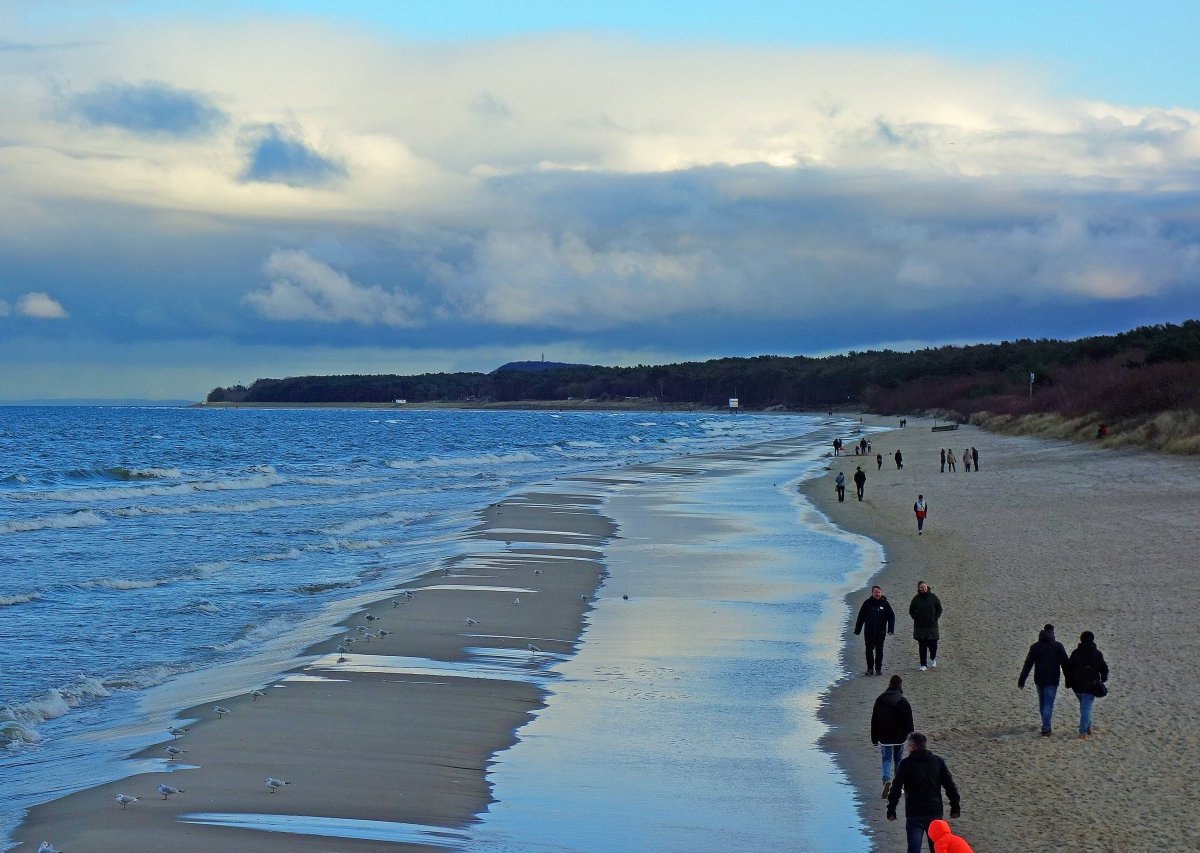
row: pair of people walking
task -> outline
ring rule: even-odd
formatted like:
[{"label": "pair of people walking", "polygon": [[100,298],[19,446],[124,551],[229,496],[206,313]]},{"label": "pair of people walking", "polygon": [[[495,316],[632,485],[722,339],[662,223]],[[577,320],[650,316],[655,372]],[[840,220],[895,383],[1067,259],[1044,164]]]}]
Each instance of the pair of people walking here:
[{"label": "pair of people walking", "polygon": [[1091,631],[1082,631],[1079,644],[1069,657],[1062,643],[1055,639],[1053,624],[1046,624],[1039,634],[1038,641],[1030,647],[1018,680],[1018,688],[1023,689],[1031,670],[1038,695],[1042,737],[1050,737],[1052,733],[1052,718],[1061,672],[1069,689],[1073,689],[1079,701],[1080,713],[1078,736],[1081,740],[1090,739],[1093,729],[1093,705],[1096,697],[1107,695],[1108,667]]},{"label": "pair of people walking", "polygon": [[[881,674],[885,636],[894,634],[895,622],[895,613],[879,585],[872,587],[871,594],[860,607],[853,634],[864,636],[867,667],[866,675]],[[930,667],[936,668],[938,644],[940,634],[938,625],[942,611],[941,602],[925,581],[919,581],[916,593],[910,602],[909,614],[913,621],[913,637],[918,642],[920,663],[919,670],[924,672]]]}]

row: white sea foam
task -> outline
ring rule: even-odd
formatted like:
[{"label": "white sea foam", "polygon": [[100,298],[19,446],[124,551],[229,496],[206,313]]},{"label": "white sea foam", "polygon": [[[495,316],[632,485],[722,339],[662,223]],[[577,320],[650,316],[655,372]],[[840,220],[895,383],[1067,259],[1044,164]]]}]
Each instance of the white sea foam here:
[{"label": "white sea foam", "polygon": [[227,643],[213,647],[218,651],[232,651],[256,647],[267,641],[285,634],[294,627],[293,621],[286,617],[277,616],[260,625],[251,626],[238,638]]},{"label": "white sea foam", "polygon": [[10,495],[13,499],[25,501],[43,500],[48,501],[93,502],[121,501],[149,497],[172,497],[195,493],[262,489],[286,483],[287,479],[271,471],[260,473],[256,476],[215,480],[201,480],[171,485],[118,486],[83,489],[67,489],[22,493]]},{"label": "white sea foam", "polygon": [[405,511],[392,511],[380,515],[352,520],[318,531],[325,535],[345,535],[355,533],[371,527],[390,526],[405,524],[413,519],[412,513]]},{"label": "white sea foam", "polygon": [[396,469],[441,468],[467,467],[476,468],[480,466],[540,461],[539,457],[531,453],[525,452],[515,452],[506,454],[485,454],[468,457],[446,457],[432,456],[418,461],[400,460],[391,460],[386,463],[388,467]]},{"label": "white sea foam", "polygon": [[98,588],[122,591],[147,589],[163,585],[170,582],[165,579],[133,580],[110,578],[104,578],[78,584],[83,588]]},{"label": "white sea foam", "polygon": [[6,533],[29,532],[46,529],[65,529],[101,526],[106,523],[102,517],[90,510],[80,510],[71,512],[36,518],[22,519],[0,522],[0,533]]},{"label": "white sea foam", "polygon": [[604,448],[608,446],[600,442],[585,440],[572,440],[565,443],[569,447],[587,449],[597,449]]},{"label": "white sea foam", "polygon": [[70,684],[48,690],[36,698],[20,703],[5,706],[0,712],[0,746],[36,743],[41,739],[36,727],[47,720],[59,718],[89,699],[111,695],[99,678],[81,676],[78,680]]},{"label": "white sea foam", "polygon": [[31,593],[21,594],[10,596],[0,596],[0,607],[5,607],[14,606],[27,603],[41,599],[42,595],[36,592]]}]

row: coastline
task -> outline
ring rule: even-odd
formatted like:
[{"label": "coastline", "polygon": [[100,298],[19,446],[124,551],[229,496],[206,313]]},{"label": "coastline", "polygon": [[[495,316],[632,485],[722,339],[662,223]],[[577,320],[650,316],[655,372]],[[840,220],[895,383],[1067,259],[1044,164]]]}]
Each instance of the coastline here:
[{"label": "coastline", "polygon": [[[1194,694],[1200,673],[1200,643],[1192,626],[1199,599],[1193,578],[1195,519],[1200,516],[1200,464],[1196,458],[1094,449],[1086,444],[998,435],[967,426],[951,432],[931,432],[929,420],[910,418],[905,429],[895,428],[896,419],[865,418],[865,426],[891,426],[889,431],[871,435],[872,451],[884,454],[882,471],[869,464],[865,501],[836,502],[832,479],[838,469],[850,476],[859,460],[852,455],[802,487],[809,499],[839,527],[880,542],[889,561],[862,589],[847,597],[842,659],[849,675],[829,691],[821,714],[831,728],[824,741],[859,792],[860,812],[877,850],[897,849],[904,825],[885,821],[877,750],[868,742],[872,700],[887,687],[887,679],[863,677],[865,663],[861,639],[852,635],[854,618],[872,583],[880,583],[897,613],[896,633],[885,644],[884,675],[901,674],[918,729],[930,735],[930,748],[947,760],[963,798],[963,817],[952,824],[978,850],[1126,851],[1186,848],[1200,828],[1200,800],[1191,781],[1200,755],[1200,716]],[[1093,631],[1110,667],[1109,696],[1096,702],[1094,738],[1077,739],[1078,705],[1071,691],[1059,687],[1052,738],[1041,738],[1033,681],[1022,691],[1015,686],[1026,652],[1047,622],[1070,653],[1083,629]],[[907,604],[921,579],[928,581],[944,607],[938,669],[919,673]],[[939,473],[938,450],[948,445],[980,449],[980,472]],[[931,505],[925,533],[918,538],[911,506],[920,491]],[[902,449],[905,469],[897,471],[891,454]]]}]

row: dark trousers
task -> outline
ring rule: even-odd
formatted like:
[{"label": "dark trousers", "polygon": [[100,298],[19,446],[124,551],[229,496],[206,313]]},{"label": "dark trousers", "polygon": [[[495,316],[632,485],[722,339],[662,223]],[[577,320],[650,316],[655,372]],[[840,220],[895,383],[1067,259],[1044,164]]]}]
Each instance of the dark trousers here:
[{"label": "dark trousers", "polygon": [[844,502],[845,488],[844,486],[837,486],[836,489],[839,502]]},{"label": "dark trousers", "polygon": [[937,655],[938,639],[927,640],[923,639],[918,640],[919,646],[920,664],[924,667],[927,663],[927,659],[936,659]]},{"label": "dark trousers", "polygon": [[856,485],[858,501],[862,501],[864,496],[864,485]]},{"label": "dark trousers", "polygon": [[881,672],[883,659],[883,650],[885,637],[881,635],[877,637],[865,635],[865,651],[867,666],[868,670],[873,670],[876,672]]},{"label": "dark trousers", "polygon": [[[921,853],[922,841],[927,838],[928,825],[937,818],[931,817],[918,818],[907,817],[905,822],[907,838],[907,853]],[[933,839],[928,839],[929,850],[934,851]]]}]

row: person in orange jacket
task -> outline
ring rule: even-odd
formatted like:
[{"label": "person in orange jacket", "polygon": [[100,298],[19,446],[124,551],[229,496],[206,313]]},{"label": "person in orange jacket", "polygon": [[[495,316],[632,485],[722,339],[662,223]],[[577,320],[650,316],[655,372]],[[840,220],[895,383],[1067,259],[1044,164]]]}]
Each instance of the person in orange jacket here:
[{"label": "person in orange jacket", "polygon": [[934,853],[974,853],[973,849],[963,837],[955,836],[946,820],[939,819],[931,822],[928,828],[928,837],[933,843]]}]

